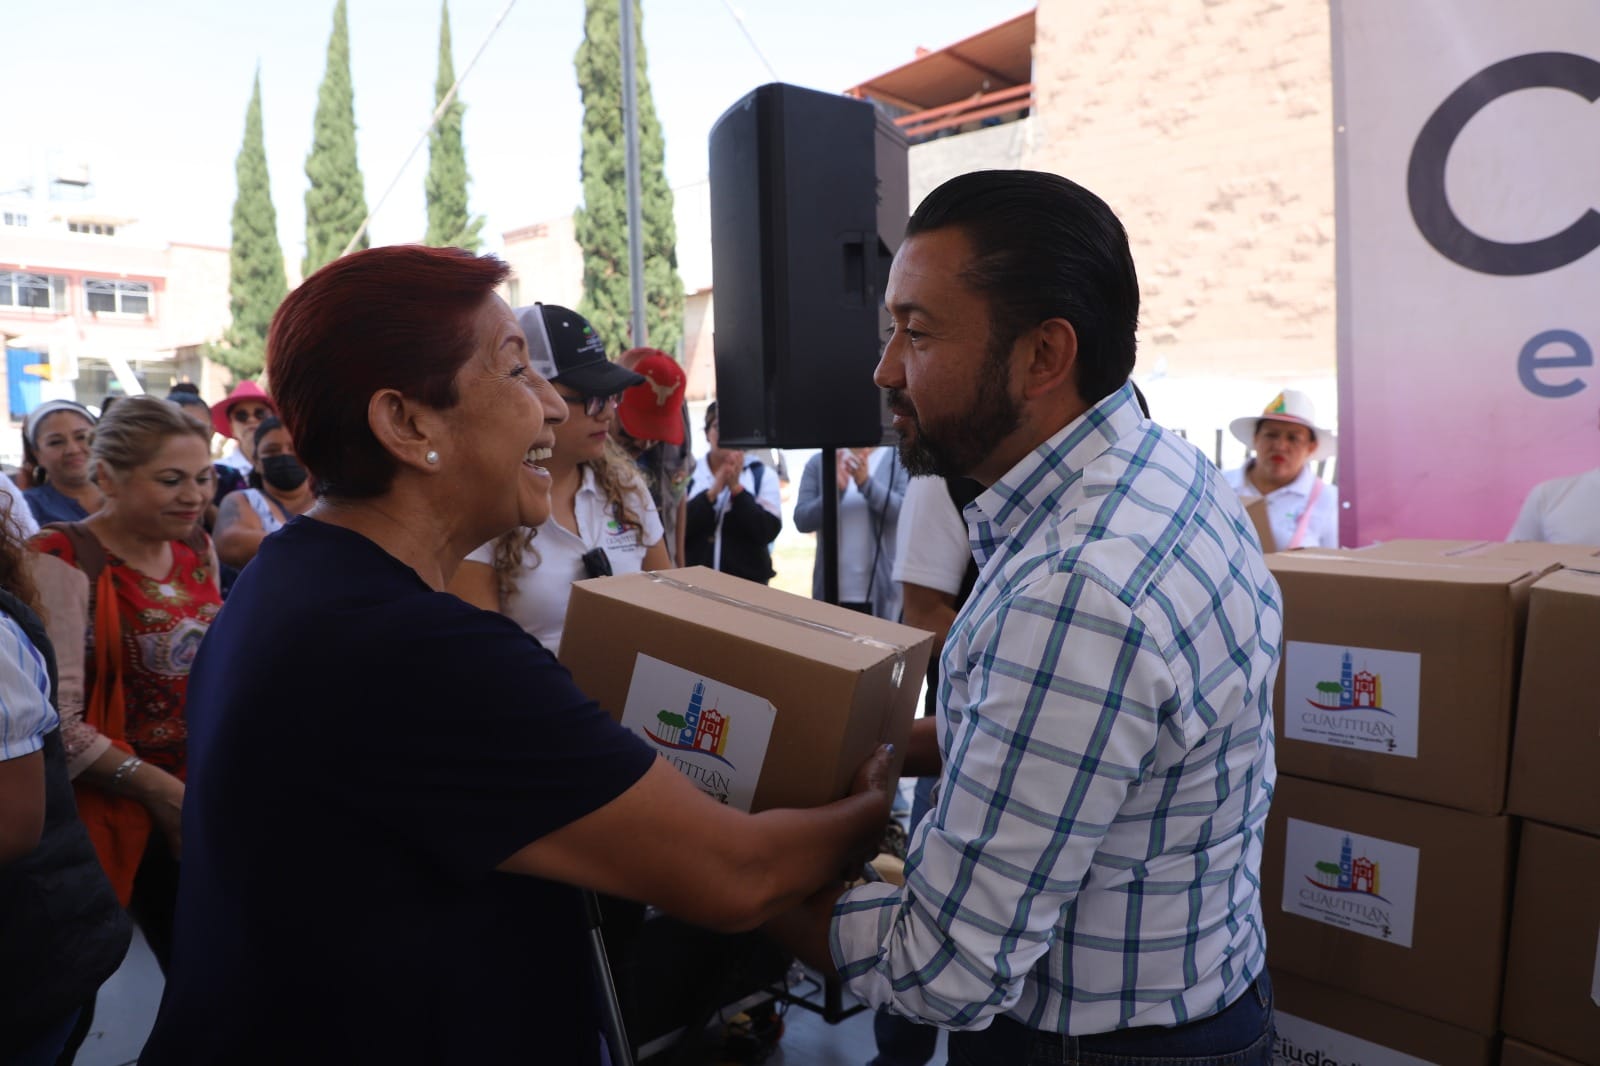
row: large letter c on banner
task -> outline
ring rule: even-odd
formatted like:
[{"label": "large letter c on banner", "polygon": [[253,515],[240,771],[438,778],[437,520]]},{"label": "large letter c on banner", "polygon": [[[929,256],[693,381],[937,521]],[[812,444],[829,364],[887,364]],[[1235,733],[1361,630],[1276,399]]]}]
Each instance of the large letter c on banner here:
[{"label": "large letter c on banner", "polygon": [[[1600,62],[1584,56],[1556,52],[1527,54],[1496,63],[1474,75],[1448,96],[1420,130],[1409,162],[1408,193],[1412,215],[1422,235],[1439,253],[1465,268],[1492,275],[1523,276],[1554,270],[1584,257],[1600,246],[1600,212],[1589,208],[1576,222],[1553,236],[1523,243],[1504,243],[1483,238],[1464,225],[1449,206],[1445,186],[1446,162],[1455,141],[1468,122],[1489,103],[1509,93],[1532,88],[1555,88],[1570,91],[1593,103],[1600,95]],[[1544,161],[1528,160],[1526,166],[1545,166]]]}]

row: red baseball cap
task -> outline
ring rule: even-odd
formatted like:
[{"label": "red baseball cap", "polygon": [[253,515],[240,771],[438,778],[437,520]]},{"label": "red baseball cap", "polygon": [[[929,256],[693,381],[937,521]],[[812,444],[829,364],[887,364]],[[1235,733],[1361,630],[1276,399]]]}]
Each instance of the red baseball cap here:
[{"label": "red baseball cap", "polygon": [[622,427],[632,437],[641,440],[662,441],[680,447],[684,439],[682,410],[685,402],[687,379],[683,368],[667,354],[655,349],[631,349],[619,361],[644,378],[644,382],[624,390],[617,409],[617,416]]}]

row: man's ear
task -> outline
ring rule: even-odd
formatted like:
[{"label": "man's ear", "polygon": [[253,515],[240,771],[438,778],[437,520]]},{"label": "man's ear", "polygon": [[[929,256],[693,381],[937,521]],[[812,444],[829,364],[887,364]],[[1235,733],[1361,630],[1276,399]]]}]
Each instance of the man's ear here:
[{"label": "man's ear", "polygon": [[1055,393],[1065,386],[1076,392],[1075,373],[1078,351],[1078,341],[1074,327],[1065,319],[1053,318],[1040,323],[1025,338],[1028,345],[1025,361],[1021,367],[1024,399],[1035,399]]},{"label": "man's ear", "polygon": [[[431,471],[439,469],[437,458],[442,452],[441,443],[445,433],[442,419],[434,409],[409,399],[395,389],[381,389],[369,398],[368,413],[369,427],[380,445],[401,464],[421,470]],[[435,462],[430,464],[425,456],[435,454]]]}]

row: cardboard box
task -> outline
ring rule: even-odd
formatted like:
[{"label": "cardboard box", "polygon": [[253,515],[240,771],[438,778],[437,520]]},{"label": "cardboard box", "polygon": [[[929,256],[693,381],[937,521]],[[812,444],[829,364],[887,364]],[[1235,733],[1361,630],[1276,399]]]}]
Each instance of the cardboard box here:
[{"label": "cardboard box", "polygon": [[1265,497],[1250,501],[1245,506],[1245,510],[1257,535],[1264,553],[1273,553],[1277,551],[1276,539],[1271,527]]},{"label": "cardboard box", "polygon": [[1596,654],[1595,637],[1600,631],[1600,573],[1565,569],[1542,578],[1531,591],[1512,763],[1508,807],[1513,813],[1600,836],[1600,694],[1600,655]]},{"label": "cardboard box", "polygon": [[1508,1038],[1504,1041],[1499,1066],[1584,1066],[1580,1062],[1548,1052],[1520,1041]]},{"label": "cardboard box", "polygon": [[1600,547],[1524,541],[1518,542],[1458,540],[1403,539],[1379,543],[1357,550],[1363,557],[1429,563],[1503,565],[1521,565],[1547,568],[1554,566],[1579,568],[1600,566]]},{"label": "cardboard box", "polygon": [[1492,1038],[1278,971],[1273,972],[1276,1034],[1275,1063],[1297,1066],[1314,1063],[1338,1066],[1349,1063],[1377,1066],[1491,1066],[1496,1043]]},{"label": "cardboard box", "polygon": [[1545,567],[1502,565],[1437,565],[1368,558],[1360,554],[1279,553],[1267,561],[1282,590],[1285,613],[1285,650],[1274,699],[1278,766],[1286,773],[1493,815],[1505,810],[1512,718],[1528,591]]},{"label": "cardboard box", "polygon": [[1588,1064],[1600,1064],[1600,839],[1528,821],[1521,838],[1503,1006],[1503,1028],[1510,1035]]},{"label": "cardboard box", "polygon": [[1269,818],[1262,870],[1262,902],[1268,939],[1268,962],[1274,973],[1285,972],[1483,1035],[1496,1033],[1509,911],[1513,819],[1484,816],[1280,775]]},{"label": "cardboard box", "polygon": [[896,771],[903,758],[933,635],[699,567],[579,581],[573,587],[559,655],[581,689],[714,797],[745,810],[818,806],[847,795],[857,768],[883,741],[896,744]]}]

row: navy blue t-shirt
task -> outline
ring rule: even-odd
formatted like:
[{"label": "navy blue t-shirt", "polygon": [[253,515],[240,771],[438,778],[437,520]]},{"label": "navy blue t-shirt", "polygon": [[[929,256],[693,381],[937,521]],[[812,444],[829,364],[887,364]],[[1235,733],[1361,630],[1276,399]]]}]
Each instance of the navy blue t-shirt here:
[{"label": "navy blue t-shirt", "polygon": [[48,483],[24,491],[23,495],[35,519],[41,526],[54,522],[82,521],[88,517],[88,511],[74,499],[62,493],[53,485]]},{"label": "navy blue t-shirt", "polygon": [[189,757],[175,954],[156,1026],[140,1060],[142,1064],[380,1062],[389,1063],[596,1062],[599,1025],[589,972],[581,896],[571,887],[494,870],[522,847],[604,805],[642,778],[655,756],[576,689],[567,670],[514,623],[427,587],[413,571],[356,532],[299,517],[264,542],[202,644],[188,689]]}]

